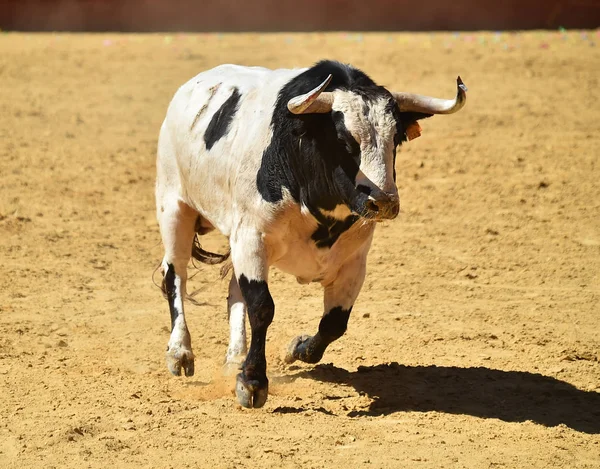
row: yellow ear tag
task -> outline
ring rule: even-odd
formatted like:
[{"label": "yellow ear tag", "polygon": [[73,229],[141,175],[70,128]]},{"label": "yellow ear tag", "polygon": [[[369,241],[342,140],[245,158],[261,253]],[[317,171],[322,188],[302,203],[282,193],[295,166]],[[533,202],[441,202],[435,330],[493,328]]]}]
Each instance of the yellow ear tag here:
[{"label": "yellow ear tag", "polygon": [[407,126],[405,130],[406,136],[409,141],[417,138],[421,136],[422,132],[422,129],[417,121],[414,121]]}]

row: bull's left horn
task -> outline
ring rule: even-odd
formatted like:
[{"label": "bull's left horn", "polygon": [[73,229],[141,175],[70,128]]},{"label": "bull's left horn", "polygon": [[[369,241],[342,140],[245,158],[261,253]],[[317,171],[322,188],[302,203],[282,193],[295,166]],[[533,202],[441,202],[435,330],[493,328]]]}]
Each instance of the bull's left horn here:
[{"label": "bull's left horn", "polygon": [[442,99],[421,95],[411,93],[395,92],[392,93],[401,111],[408,112],[418,112],[432,114],[451,114],[460,110],[466,104],[466,94],[467,88],[464,84],[459,76],[457,79],[457,95],[455,99]]},{"label": "bull's left horn", "polygon": [[327,113],[331,111],[333,103],[333,92],[322,92],[329,84],[332,78],[331,73],[325,80],[325,81],[308,93],[295,97],[289,100],[287,106],[289,111],[294,114]]}]

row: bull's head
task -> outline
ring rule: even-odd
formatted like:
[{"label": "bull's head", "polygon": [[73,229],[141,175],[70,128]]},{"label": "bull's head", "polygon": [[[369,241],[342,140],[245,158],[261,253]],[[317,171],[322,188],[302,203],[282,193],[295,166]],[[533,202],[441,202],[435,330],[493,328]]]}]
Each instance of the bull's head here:
[{"label": "bull's head", "polygon": [[351,210],[362,216],[378,220],[395,218],[399,211],[399,198],[395,178],[395,161],[396,147],[407,139],[406,130],[419,119],[429,117],[434,114],[451,114],[461,109],[465,105],[467,88],[458,76],[457,83],[457,96],[449,100],[402,92],[390,92],[382,87],[377,87],[376,92],[359,92],[340,88],[329,92],[324,91],[332,80],[331,74],[320,85],[307,93],[293,98],[287,104],[289,111],[294,114],[322,114],[331,113],[334,122],[338,140],[356,160],[358,167],[354,181],[347,181],[345,185],[351,185],[345,191]]}]

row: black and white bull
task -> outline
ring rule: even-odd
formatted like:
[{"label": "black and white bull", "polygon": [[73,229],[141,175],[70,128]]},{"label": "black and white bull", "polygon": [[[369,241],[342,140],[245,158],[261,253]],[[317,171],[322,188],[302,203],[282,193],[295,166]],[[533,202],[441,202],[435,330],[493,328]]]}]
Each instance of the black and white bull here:
[{"label": "black and white bull", "polygon": [[[274,303],[268,288],[268,275],[271,265],[295,276],[300,283],[320,282],[324,289],[324,313],[315,335],[297,337],[290,345],[285,361],[319,362],[329,344],[345,333],[350,313],[365,279],[366,260],[377,221],[395,218],[400,210],[395,169],[396,148],[407,139],[407,129],[419,119],[458,111],[465,104],[466,90],[459,77],[456,99],[446,100],[407,93],[395,93],[375,84],[365,73],[351,66],[324,60],[311,68],[270,70],[264,68],[223,65],[197,75],[176,92],[162,125],[158,146],[156,196],[158,220],[165,251],[162,267],[164,276],[163,287],[169,303],[172,330],[166,354],[168,369],[175,375],[194,373],[194,356],[184,314],[187,268],[191,256],[212,264],[225,258],[202,250],[196,238],[216,228],[229,239],[233,273],[229,286],[228,308],[231,333],[226,359],[229,364],[243,363],[236,384],[237,400],[245,407],[263,407],[268,391],[265,351],[267,330],[274,316]],[[247,312],[251,329],[250,349],[246,348],[245,316]]]}]

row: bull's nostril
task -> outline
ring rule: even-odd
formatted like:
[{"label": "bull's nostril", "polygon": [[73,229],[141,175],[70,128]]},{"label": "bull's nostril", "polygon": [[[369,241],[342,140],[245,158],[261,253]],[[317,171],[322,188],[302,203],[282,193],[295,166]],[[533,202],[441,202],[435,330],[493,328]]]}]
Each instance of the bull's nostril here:
[{"label": "bull's nostril", "polygon": [[374,202],[370,200],[369,200],[366,205],[368,210],[372,211],[373,212],[378,212],[379,210],[379,209],[378,205]]}]

